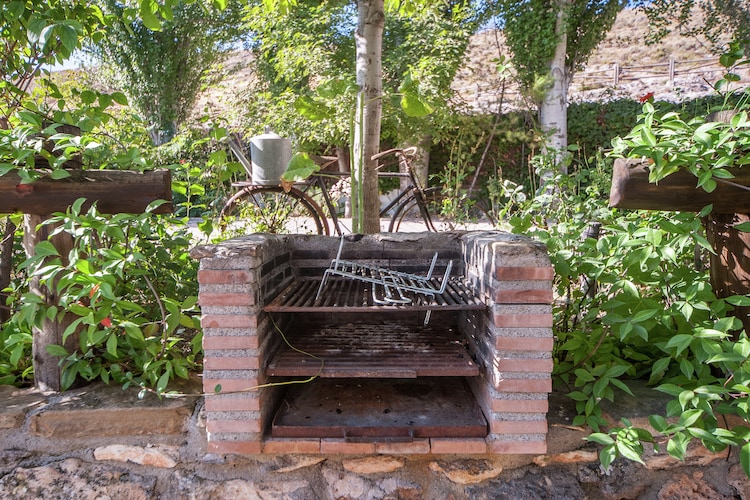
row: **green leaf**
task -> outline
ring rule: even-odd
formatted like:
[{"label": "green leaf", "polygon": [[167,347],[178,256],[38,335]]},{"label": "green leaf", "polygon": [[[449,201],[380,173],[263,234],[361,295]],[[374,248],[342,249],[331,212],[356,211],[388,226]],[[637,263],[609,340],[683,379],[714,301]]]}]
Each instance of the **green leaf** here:
[{"label": "green leaf", "polygon": [[745,232],[750,232],[750,222],[742,222],[744,223],[737,224],[733,226],[734,229],[738,231]]},{"label": "green leaf", "polygon": [[59,252],[55,247],[50,241],[42,241],[36,245],[34,249],[35,255],[40,256],[59,256]]},{"label": "green leaf", "polygon": [[[162,25],[160,20],[156,13],[152,0],[141,0],[140,17],[143,23],[143,25],[152,31],[161,31]],[[158,10],[158,5],[155,6]]]},{"label": "green leaf", "polygon": [[302,96],[294,101],[294,107],[296,111],[309,120],[316,122],[332,118],[336,115],[334,109],[321,102],[314,99],[308,96]]},{"label": "green leaf", "polygon": [[746,475],[746,476],[750,477],[750,443],[745,443],[740,450],[740,461],[743,471]]},{"label": "green leaf", "polygon": [[651,425],[657,432],[662,433],[666,430],[669,425],[665,418],[660,415],[651,415],[649,418],[649,422]]},{"label": "green leaf", "polygon": [[423,100],[416,94],[407,93],[402,96],[400,104],[402,109],[407,116],[414,117],[423,117],[432,113],[433,109],[427,102]]},{"label": "green leaf", "polygon": [[106,350],[113,358],[119,358],[117,350],[118,346],[117,334],[111,334],[107,340],[106,345]]},{"label": "green leaf", "polygon": [[170,375],[169,372],[164,372],[159,378],[157,383],[156,388],[157,393],[161,394],[166,388],[170,379]]},{"label": "green leaf", "polygon": [[65,348],[59,345],[53,344],[47,346],[46,344],[45,349],[47,353],[53,356],[64,357],[68,356],[69,354]]},{"label": "green leaf", "polygon": [[615,441],[612,437],[607,434],[601,433],[593,433],[585,438],[588,441],[596,443],[603,445],[610,445],[615,443]]},{"label": "green leaf", "polygon": [[606,470],[610,467],[611,463],[615,460],[616,456],[616,450],[614,445],[609,445],[611,446],[607,446],[600,451],[599,456],[600,462],[603,468]]},{"label": "green leaf", "polygon": [[688,334],[678,334],[669,339],[670,340],[666,343],[666,347],[675,349],[676,351],[674,355],[679,356],[691,343],[693,339],[693,336]]},{"label": "green leaf", "polygon": [[640,456],[638,452],[627,444],[621,441],[617,441],[616,446],[619,453],[624,457],[632,461],[638,462],[643,464],[644,463]]},{"label": "green leaf", "polygon": [[129,105],[128,104],[128,100],[125,94],[121,92],[115,92],[111,94],[113,101],[120,105],[125,106]]},{"label": "green leaf", "polygon": [[50,178],[55,180],[59,180],[67,178],[71,176],[70,172],[64,169],[54,169],[50,174]]},{"label": "green leaf", "polygon": [[296,153],[289,162],[286,172],[281,176],[282,180],[289,182],[297,182],[305,179],[320,170],[320,166],[315,163],[307,153]]}]

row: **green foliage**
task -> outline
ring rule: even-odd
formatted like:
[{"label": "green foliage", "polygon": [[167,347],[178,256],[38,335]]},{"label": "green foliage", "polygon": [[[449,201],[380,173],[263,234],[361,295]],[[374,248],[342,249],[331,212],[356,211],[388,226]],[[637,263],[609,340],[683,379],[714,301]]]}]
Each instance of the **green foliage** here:
[{"label": "green foliage", "polygon": [[[678,459],[685,459],[688,446],[694,439],[713,452],[731,446],[740,447],[740,463],[750,476],[750,363],[750,342],[741,322],[730,314],[735,307],[750,305],[750,296],[715,297],[701,258],[712,250],[703,233],[700,214],[617,210],[604,206],[609,182],[609,159],[592,158],[593,165],[576,170],[573,176],[558,176],[532,200],[522,205],[509,204],[513,231],[534,235],[547,245],[555,271],[555,374],[557,382],[567,386],[579,412],[573,424],[588,424],[596,431],[588,439],[603,446],[599,457],[606,467],[618,456],[640,461],[644,442],[666,441],[665,452]],[[696,174],[696,183],[710,192],[717,181],[731,176],[728,168],[745,165],[750,147],[747,93],[722,98],[722,107],[737,111],[729,123],[710,122],[700,117],[686,119],[673,108],[665,110],[646,102],[634,128],[622,138],[615,138],[613,155],[650,158],[652,180],[660,179],[680,168]],[[619,390],[629,394],[628,379],[643,379],[670,397],[665,414],[651,416],[650,423],[659,438],[626,422],[624,427],[607,429],[599,406],[602,400],[614,401]],[[592,221],[601,225],[599,237],[585,237]],[[736,416],[744,423],[727,427],[727,415]],[[736,62],[736,57],[724,58],[728,66]],[[549,162],[537,161],[539,168],[547,167]],[[721,85],[734,81],[728,75]]]},{"label": "green foliage", "polygon": [[[556,0],[503,0],[495,4],[503,19],[503,31],[512,54],[512,59],[520,81],[526,89],[532,89],[538,79],[548,74],[550,70],[549,65],[559,41],[555,31],[557,16],[561,3]],[[570,74],[584,65],[588,57],[610,29],[617,14],[626,4],[621,0],[600,0],[584,2],[569,2],[564,13],[567,40],[566,73]]]},{"label": "green foliage", "polygon": [[[750,6],[745,2],[718,0],[639,0],[634,4],[645,13],[649,20],[650,33],[646,43],[657,43],[671,32],[677,32],[684,36],[704,38],[708,40],[716,53],[724,52],[727,35],[743,41],[743,49],[745,56],[750,57]],[[700,18],[700,22],[695,21]]]},{"label": "green foliage", "polygon": [[64,214],[57,215],[48,221],[53,233],[67,233],[74,239],[73,248],[68,255],[60,255],[47,240],[38,244],[34,255],[22,264],[30,276],[56,290],[60,302],[50,305],[30,292],[26,293],[14,320],[23,332],[40,325],[45,319],[60,320],[66,316],[72,319],[63,336],[63,343],[71,335],[79,337],[79,345],[73,353],[58,345],[47,346],[48,353],[62,357],[64,389],[77,379],[112,381],[126,386],[133,384],[154,388],[161,393],[170,379],[177,377],[187,378],[189,370],[194,369],[200,352],[200,329],[197,309],[196,264],[189,256],[190,236],[177,220],[158,218],[150,214],[101,216],[94,207],[81,213],[81,198]]},{"label": "green foliage", "polygon": [[103,36],[89,45],[89,50],[101,60],[109,70],[107,80],[127,93],[132,104],[149,124],[154,144],[166,143],[175,135],[177,126],[185,122],[192,110],[207,70],[220,59],[223,44],[230,43],[239,37],[238,29],[241,7],[238,2],[229,3],[229,7],[219,9],[196,2],[173,2],[167,17],[161,19],[149,9],[140,8],[140,17],[134,16],[130,5],[112,0],[102,0],[99,4],[106,15],[107,23]]},{"label": "green foliage", "polygon": [[[351,35],[355,13],[351,3],[345,1],[329,2],[301,1],[284,15],[266,9],[264,4],[251,8],[247,16],[248,27],[257,36],[254,46],[256,73],[262,77],[248,92],[244,105],[243,129],[250,135],[261,133],[266,125],[281,135],[297,138],[299,151],[318,152],[320,145],[349,146],[357,87],[355,83],[355,45]],[[453,2],[451,6],[435,3],[416,10],[409,8],[411,15],[389,10],[384,36],[383,65],[384,97],[383,140],[395,143],[411,140],[419,134],[429,134],[439,127],[444,119],[450,83],[461,60],[469,37],[478,20],[475,12],[461,2]]]}]

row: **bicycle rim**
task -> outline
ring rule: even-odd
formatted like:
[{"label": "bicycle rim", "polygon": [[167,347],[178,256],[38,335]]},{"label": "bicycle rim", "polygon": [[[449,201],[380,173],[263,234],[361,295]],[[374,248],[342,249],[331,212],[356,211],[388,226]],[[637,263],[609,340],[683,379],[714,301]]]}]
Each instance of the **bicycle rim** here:
[{"label": "bicycle rim", "polygon": [[229,199],[222,210],[220,216],[221,223],[227,230],[240,234],[264,232],[269,233],[292,234],[329,234],[326,219],[318,205],[307,195],[294,188],[287,192],[281,186],[252,186],[244,188]]},{"label": "bicycle rim", "polygon": [[390,221],[389,232],[420,231],[425,231],[434,232],[438,230],[433,220],[434,214],[438,214],[440,209],[440,188],[429,188],[423,191],[423,201],[421,204],[416,195],[412,195],[399,205]]}]

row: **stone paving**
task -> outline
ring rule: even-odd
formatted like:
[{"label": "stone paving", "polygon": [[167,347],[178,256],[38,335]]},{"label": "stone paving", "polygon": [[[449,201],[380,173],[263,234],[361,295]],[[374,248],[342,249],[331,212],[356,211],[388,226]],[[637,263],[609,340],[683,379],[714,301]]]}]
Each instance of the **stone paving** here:
[{"label": "stone paving", "polygon": [[[138,400],[137,391],[97,384],[60,394],[47,395],[0,385],[0,498],[223,499],[261,498],[266,499],[504,499],[610,499],[631,498],[658,499],[750,499],[750,483],[739,468],[736,452],[713,454],[696,447],[683,464],[664,455],[647,455],[645,465],[619,460],[606,472],[598,464],[597,449],[583,440],[587,430],[569,425],[572,413],[569,401],[557,392],[552,395],[549,415],[550,429],[547,455],[484,456],[358,455],[314,455],[220,456],[207,453],[201,396],[159,400],[151,394]],[[604,409],[613,421],[625,415],[642,425],[648,412],[658,410],[662,400],[650,390],[642,389],[636,398],[624,398],[618,406]],[[177,390],[190,393],[201,387],[196,381]]]}]

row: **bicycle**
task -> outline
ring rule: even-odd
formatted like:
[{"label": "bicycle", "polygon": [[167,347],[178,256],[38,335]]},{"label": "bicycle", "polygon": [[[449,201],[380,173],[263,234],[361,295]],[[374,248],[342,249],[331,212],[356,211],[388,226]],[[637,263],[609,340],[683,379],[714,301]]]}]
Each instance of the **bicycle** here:
[{"label": "bicycle", "polygon": [[[350,172],[325,171],[326,167],[337,162],[337,157],[317,157],[323,169],[291,187],[258,185],[246,181],[232,184],[241,189],[226,202],[220,213],[220,220],[238,223],[242,220],[250,221],[255,231],[286,233],[331,234],[328,221],[329,217],[337,235],[341,236],[344,232],[335,202],[331,196],[327,182],[331,179],[338,180],[350,177]],[[379,213],[380,218],[387,218],[392,211],[387,232],[398,232],[408,224],[411,230],[439,231],[432,217],[441,202],[440,188],[434,187],[423,188],[413,171],[410,161],[416,153],[416,148],[392,149],[373,155],[372,159],[378,161],[390,155],[396,156],[400,172],[387,172],[381,170],[392,163],[382,162],[377,166],[379,179],[390,178],[406,179],[405,186],[401,187],[398,193]],[[233,149],[242,163],[248,162],[237,144]],[[319,195],[320,202],[315,201],[313,194]],[[328,216],[321,207],[321,204],[328,210]]]}]

